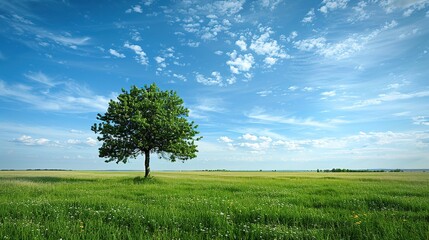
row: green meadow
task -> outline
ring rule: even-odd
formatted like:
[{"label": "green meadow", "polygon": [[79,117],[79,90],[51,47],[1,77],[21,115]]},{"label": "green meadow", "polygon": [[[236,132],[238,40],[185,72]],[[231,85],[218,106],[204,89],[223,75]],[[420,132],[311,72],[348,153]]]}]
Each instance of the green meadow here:
[{"label": "green meadow", "polygon": [[105,172],[67,171],[63,172],[23,171],[1,171],[0,176],[0,239],[226,239],[429,239],[429,173],[314,173],[266,172],[153,172],[151,179],[142,179],[142,172]]}]

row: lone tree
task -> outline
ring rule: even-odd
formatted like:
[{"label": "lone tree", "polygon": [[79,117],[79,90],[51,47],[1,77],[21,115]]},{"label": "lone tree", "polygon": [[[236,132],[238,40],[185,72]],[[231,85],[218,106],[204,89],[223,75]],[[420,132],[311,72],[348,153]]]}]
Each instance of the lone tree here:
[{"label": "lone tree", "polygon": [[141,89],[133,85],[128,93],[124,88],[116,100],[110,100],[108,109],[104,115],[98,114],[97,118],[101,123],[95,123],[90,129],[99,135],[98,140],[103,142],[99,150],[99,157],[109,158],[104,162],[111,162],[113,161],[127,163],[129,158],[135,158],[141,154],[145,154],[145,177],[148,177],[150,170],[150,153],[157,153],[160,158],[165,158],[173,162],[177,160],[184,161],[196,157],[197,149],[195,142],[201,139],[201,137],[195,137],[199,132],[196,131],[197,126],[192,122],[187,121],[189,110],[183,106],[183,100],[177,95],[175,91],[161,91],[154,83]]}]

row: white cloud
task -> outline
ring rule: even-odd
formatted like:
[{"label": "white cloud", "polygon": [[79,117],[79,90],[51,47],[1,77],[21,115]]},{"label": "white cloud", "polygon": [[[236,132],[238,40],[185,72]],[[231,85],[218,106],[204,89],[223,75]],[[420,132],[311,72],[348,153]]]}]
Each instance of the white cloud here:
[{"label": "white cloud", "polygon": [[230,77],[226,79],[227,83],[231,85],[232,84],[236,83],[236,77],[234,75],[230,76]]},{"label": "white cloud", "polygon": [[205,77],[204,75],[197,73],[196,74],[196,79],[198,83],[202,83],[204,85],[209,85],[207,86],[214,85],[223,86],[223,84],[222,77],[220,73],[216,71],[215,71],[211,73],[211,77]]},{"label": "white cloud", "polygon": [[336,91],[325,91],[327,92],[322,92],[321,95],[327,97],[332,97],[336,95]]},{"label": "white cloud", "polygon": [[113,49],[109,49],[109,53],[114,56],[120,58],[125,58],[125,55],[121,53],[120,53]]},{"label": "white cloud", "polygon": [[315,49],[320,49],[326,46],[326,40],[324,37],[320,37],[318,38],[311,38],[294,42],[294,44],[295,48],[296,48],[303,51],[311,51]]},{"label": "white cloud", "polygon": [[38,146],[44,145],[48,145],[50,142],[50,140],[45,138],[36,138],[36,139],[30,136],[26,135],[22,135],[20,138],[16,139],[14,139],[14,142],[21,143],[25,145],[31,146],[36,145],[40,145]]},{"label": "white cloud", "polygon": [[347,4],[350,1],[348,0],[323,0],[322,4],[325,4],[318,10],[321,12],[327,15],[328,11],[332,11],[338,9],[342,9],[346,8]]},{"label": "white cloud", "polygon": [[258,140],[258,137],[254,135],[247,133],[245,134],[244,134],[241,138],[245,140],[249,140],[254,141]]},{"label": "white cloud", "polygon": [[266,90],[264,91],[260,91],[255,94],[257,94],[262,97],[264,97],[268,96],[272,94],[272,91],[270,90]]},{"label": "white cloud", "polygon": [[236,14],[243,9],[243,6],[245,2],[245,0],[236,0],[234,1],[217,1],[211,4],[206,5],[204,8],[206,8],[209,12],[213,14],[226,15],[230,16]]},{"label": "white cloud", "polygon": [[218,50],[214,52],[216,55],[223,55],[223,51]]},{"label": "white cloud", "polygon": [[313,22],[313,21],[315,17],[315,10],[312,8],[306,15],[302,20],[303,23],[309,23]]},{"label": "white cloud", "polygon": [[254,63],[254,58],[252,54],[250,53],[243,55],[237,55],[237,53],[235,50],[231,53],[228,53],[229,57],[230,55],[230,60],[227,61],[227,65],[231,66],[230,67],[231,72],[235,74],[238,74],[242,72],[246,72],[250,71],[251,68]]},{"label": "white cloud", "polygon": [[316,152],[320,159],[320,154],[326,154],[329,150],[333,155],[344,154],[344,150],[349,154],[365,156],[365,152],[370,151],[385,152],[394,150],[397,155],[397,149],[425,148],[429,146],[428,141],[429,137],[429,133],[425,132],[397,132],[387,131],[385,132],[359,132],[358,134],[341,137],[329,137],[310,139],[291,139],[281,136],[276,137],[273,139],[269,137],[257,136],[258,140],[252,140],[251,142],[243,141],[243,137],[240,137],[237,143],[228,142],[227,144],[231,147],[239,147],[260,152],[268,149],[272,152],[278,152],[282,154],[284,152],[283,148],[290,151],[307,152],[307,153]]},{"label": "white cloud", "polygon": [[177,20],[186,32],[193,33],[205,41],[216,41],[221,34],[222,33],[228,34],[228,36],[236,35],[229,31],[232,25],[231,21],[235,21],[234,18],[238,16],[237,14],[243,7],[245,0],[240,0],[238,1],[212,1],[206,4],[204,2],[192,1],[184,1],[181,8],[177,11],[180,13],[185,14],[185,18],[177,18]]},{"label": "white cloud", "polygon": [[127,41],[124,45],[124,47],[128,48],[134,51],[137,55],[135,58],[137,62],[143,65],[148,65],[148,59],[145,52],[142,49],[139,45],[137,45],[129,44]]},{"label": "white cloud", "polygon": [[421,116],[416,116],[418,117],[414,117],[413,120],[413,124],[420,125],[422,125],[429,126],[429,117]]},{"label": "white cloud", "polygon": [[129,9],[128,9],[124,12],[129,13],[133,13],[131,12],[139,13],[143,13],[142,9],[140,5],[135,5],[133,6]]},{"label": "white cloud", "polygon": [[269,67],[276,63],[278,59],[290,58],[290,56],[286,54],[281,45],[279,45],[277,41],[272,39],[271,39],[270,35],[274,32],[269,28],[262,28],[261,26],[260,31],[263,33],[259,36],[255,35],[253,38],[249,48],[259,55],[262,55],[266,57],[264,61],[268,67]]},{"label": "white cloud", "polygon": [[183,27],[186,32],[192,33],[196,33],[200,31],[200,23],[187,23],[183,25]]},{"label": "white cloud", "polygon": [[82,141],[75,139],[68,139],[66,142],[67,144],[72,145],[78,145],[82,143]]},{"label": "white cloud", "polygon": [[174,73],[173,76],[173,77],[185,82],[187,81],[187,78],[183,75]]},{"label": "white cloud", "polygon": [[292,31],[294,32],[291,32],[289,36],[286,38],[287,42],[290,42],[298,36],[298,33],[296,31]]},{"label": "white cloud", "polygon": [[143,1],[145,6],[149,6],[153,4],[154,0],[145,0]]},{"label": "white cloud", "polygon": [[264,59],[264,63],[268,66],[271,66],[275,64],[276,63],[278,59],[273,57],[267,57]]},{"label": "white cloud", "polygon": [[277,6],[279,4],[284,0],[263,0],[261,1],[260,2],[261,6],[265,8],[269,8],[270,10],[274,10]]},{"label": "white cloud", "polygon": [[304,87],[302,90],[306,92],[310,92],[314,90],[314,88],[310,87]]},{"label": "white cloud", "polygon": [[204,26],[200,29],[199,29],[197,33],[202,37],[200,38],[206,41],[212,40],[216,40],[218,35],[222,32],[226,32],[230,29],[231,25],[232,25],[228,19],[224,19],[220,21],[216,19],[210,19],[206,26]]},{"label": "white cloud", "polygon": [[241,35],[240,39],[235,42],[236,45],[240,47],[241,51],[246,51],[247,49],[247,45],[245,41],[246,39],[242,36]]},{"label": "white cloud", "polygon": [[199,47],[200,43],[201,42],[197,42],[192,40],[188,40],[185,45],[190,47],[195,48]]},{"label": "white cloud", "polygon": [[166,59],[159,56],[158,56],[154,58],[157,63],[160,64],[164,62],[165,60]]},{"label": "white cloud", "polygon": [[273,141],[273,146],[282,146],[286,148],[286,150],[293,151],[297,150],[301,150],[305,148],[302,145],[302,141],[286,140],[278,140],[274,142]]},{"label": "white cloud", "polygon": [[288,90],[293,91],[295,91],[299,89],[299,87],[297,86],[290,86],[288,89]]},{"label": "white cloud", "polygon": [[235,141],[226,136],[221,136],[218,140],[225,143],[231,143]]},{"label": "white cloud", "polygon": [[82,146],[95,146],[98,144],[97,140],[91,137],[88,137],[84,140],[72,139],[68,139],[65,141],[53,141],[46,138],[34,138],[28,135],[22,135],[21,137],[17,139],[13,139],[13,142],[15,142],[23,144],[29,146],[51,146],[60,147],[77,145]]},{"label": "white cloud", "polygon": [[96,139],[89,137],[87,138],[85,143],[90,146],[96,146],[98,142],[97,141]]},{"label": "white cloud", "polygon": [[[172,64],[175,65],[182,66],[184,65],[179,62],[180,58],[181,57],[176,56],[174,47],[169,47],[160,51],[160,55],[155,57],[154,59],[157,64],[157,68],[156,73],[159,74],[162,72],[164,76],[171,77],[173,76],[171,75],[172,71],[170,70],[164,71],[168,66]],[[178,76],[174,76],[172,77],[177,77]]]},{"label": "white cloud", "polygon": [[135,41],[141,41],[142,39],[140,34],[136,29],[132,29],[134,30],[131,30],[130,35],[131,35],[131,39]]}]

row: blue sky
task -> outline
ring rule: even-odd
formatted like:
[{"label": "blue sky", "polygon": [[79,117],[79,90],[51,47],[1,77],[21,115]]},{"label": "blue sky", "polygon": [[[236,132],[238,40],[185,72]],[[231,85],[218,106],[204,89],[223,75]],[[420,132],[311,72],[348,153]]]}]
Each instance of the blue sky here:
[{"label": "blue sky", "polygon": [[354,1],[343,0],[289,1],[283,0],[241,1],[75,1],[23,0],[19,1],[0,1],[0,169],[52,168],[73,169],[143,169],[142,157],[125,164],[104,163],[98,156],[99,143],[90,127],[96,120],[96,114],[105,112],[109,99],[115,98],[122,88],[128,89],[131,85],[143,86],[155,82],[162,90],[176,90],[190,110],[190,119],[197,123],[203,139],[199,143],[198,158],[181,163],[170,163],[152,156],[152,170],[227,169],[269,169],[386,168],[429,168],[429,0],[386,0]]}]

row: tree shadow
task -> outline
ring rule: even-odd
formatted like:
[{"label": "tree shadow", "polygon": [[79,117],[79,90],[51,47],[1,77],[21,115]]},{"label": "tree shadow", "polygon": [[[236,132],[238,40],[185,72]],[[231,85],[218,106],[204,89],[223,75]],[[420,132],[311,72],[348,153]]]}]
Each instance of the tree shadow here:
[{"label": "tree shadow", "polygon": [[144,177],[136,176],[138,177],[133,178],[133,183],[136,184],[153,184],[157,182],[157,180],[153,177],[150,176],[146,178]]}]

